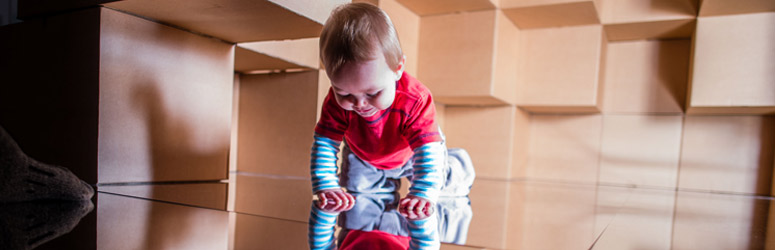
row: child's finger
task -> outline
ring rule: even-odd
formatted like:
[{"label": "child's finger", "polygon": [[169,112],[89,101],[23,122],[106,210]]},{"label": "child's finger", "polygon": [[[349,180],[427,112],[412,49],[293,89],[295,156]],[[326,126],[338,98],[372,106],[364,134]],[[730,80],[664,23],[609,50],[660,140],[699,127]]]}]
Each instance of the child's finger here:
[{"label": "child's finger", "polygon": [[318,195],[319,200],[320,204],[325,205],[329,203],[329,200],[326,194],[326,192],[320,192]]},{"label": "child's finger", "polygon": [[345,193],[347,200],[348,198],[349,204],[353,205],[355,202],[355,198],[352,194],[346,193]]},{"label": "child's finger", "polygon": [[344,192],[336,192],[337,200],[337,204],[343,204],[341,205],[348,204],[349,204],[349,199],[347,198],[347,194]]},{"label": "child's finger", "polygon": [[428,202],[426,200],[422,199],[420,199],[415,209],[417,214],[424,214],[426,209],[427,209],[426,206]]},{"label": "child's finger", "polygon": [[350,200],[349,206],[348,206],[347,210],[349,210],[353,208],[356,202],[355,197],[348,193],[347,195]]}]

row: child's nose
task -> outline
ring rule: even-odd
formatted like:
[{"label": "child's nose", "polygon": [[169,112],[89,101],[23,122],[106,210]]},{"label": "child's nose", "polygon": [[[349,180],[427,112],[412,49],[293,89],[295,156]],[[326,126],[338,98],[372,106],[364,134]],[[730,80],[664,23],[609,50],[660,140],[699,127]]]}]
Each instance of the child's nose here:
[{"label": "child's nose", "polygon": [[366,107],[367,103],[366,99],[364,98],[356,98],[354,102],[354,108],[359,109]]}]

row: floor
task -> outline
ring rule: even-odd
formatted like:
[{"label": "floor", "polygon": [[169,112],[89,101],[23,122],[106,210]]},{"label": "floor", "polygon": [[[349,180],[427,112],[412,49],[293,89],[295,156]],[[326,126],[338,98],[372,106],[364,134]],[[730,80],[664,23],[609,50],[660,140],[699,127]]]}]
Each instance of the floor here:
[{"label": "floor", "polygon": [[[444,215],[441,238],[447,241],[456,241],[464,246],[444,243],[440,249],[775,249],[775,233],[767,228],[775,209],[772,198],[741,195],[656,189],[526,181],[509,181],[477,179],[470,195],[470,208],[467,198],[458,199],[450,206],[440,209]],[[0,214],[7,225],[0,228],[2,249],[27,249],[31,245],[39,249],[307,249],[307,219],[298,214],[309,215],[310,200],[280,201],[262,197],[261,205],[275,209],[236,210],[245,212],[230,212],[172,202],[145,199],[102,192],[98,192],[93,203],[44,203],[3,205]],[[277,197],[308,197],[292,193],[293,189],[283,185],[302,185],[303,181],[294,182],[275,176],[253,177],[253,181],[265,185],[254,196],[267,197],[263,192],[276,193]]]}]

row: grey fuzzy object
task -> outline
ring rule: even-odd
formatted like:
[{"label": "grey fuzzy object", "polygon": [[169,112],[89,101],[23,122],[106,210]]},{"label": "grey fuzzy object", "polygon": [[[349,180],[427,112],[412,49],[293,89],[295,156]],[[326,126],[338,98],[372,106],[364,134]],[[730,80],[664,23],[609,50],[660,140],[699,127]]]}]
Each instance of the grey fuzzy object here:
[{"label": "grey fuzzy object", "polygon": [[79,224],[80,220],[94,209],[93,203],[89,200],[81,201],[41,201],[7,204],[0,204],[0,248],[10,250],[26,250],[33,249],[43,244],[70,232]]},{"label": "grey fuzzy object", "polygon": [[87,183],[79,179],[69,170],[63,167],[42,163],[28,157],[6,131],[0,126],[0,203],[10,203],[40,200],[69,200],[73,201],[90,200],[94,193],[94,189]]}]

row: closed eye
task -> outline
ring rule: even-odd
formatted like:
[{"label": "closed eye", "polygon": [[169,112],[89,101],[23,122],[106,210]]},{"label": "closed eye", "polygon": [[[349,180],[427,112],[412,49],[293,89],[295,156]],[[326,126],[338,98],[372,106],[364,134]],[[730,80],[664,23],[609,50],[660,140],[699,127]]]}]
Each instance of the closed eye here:
[{"label": "closed eye", "polygon": [[370,94],[366,94],[370,97],[375,97],[379,95],[382,91],[380,91]]}]

